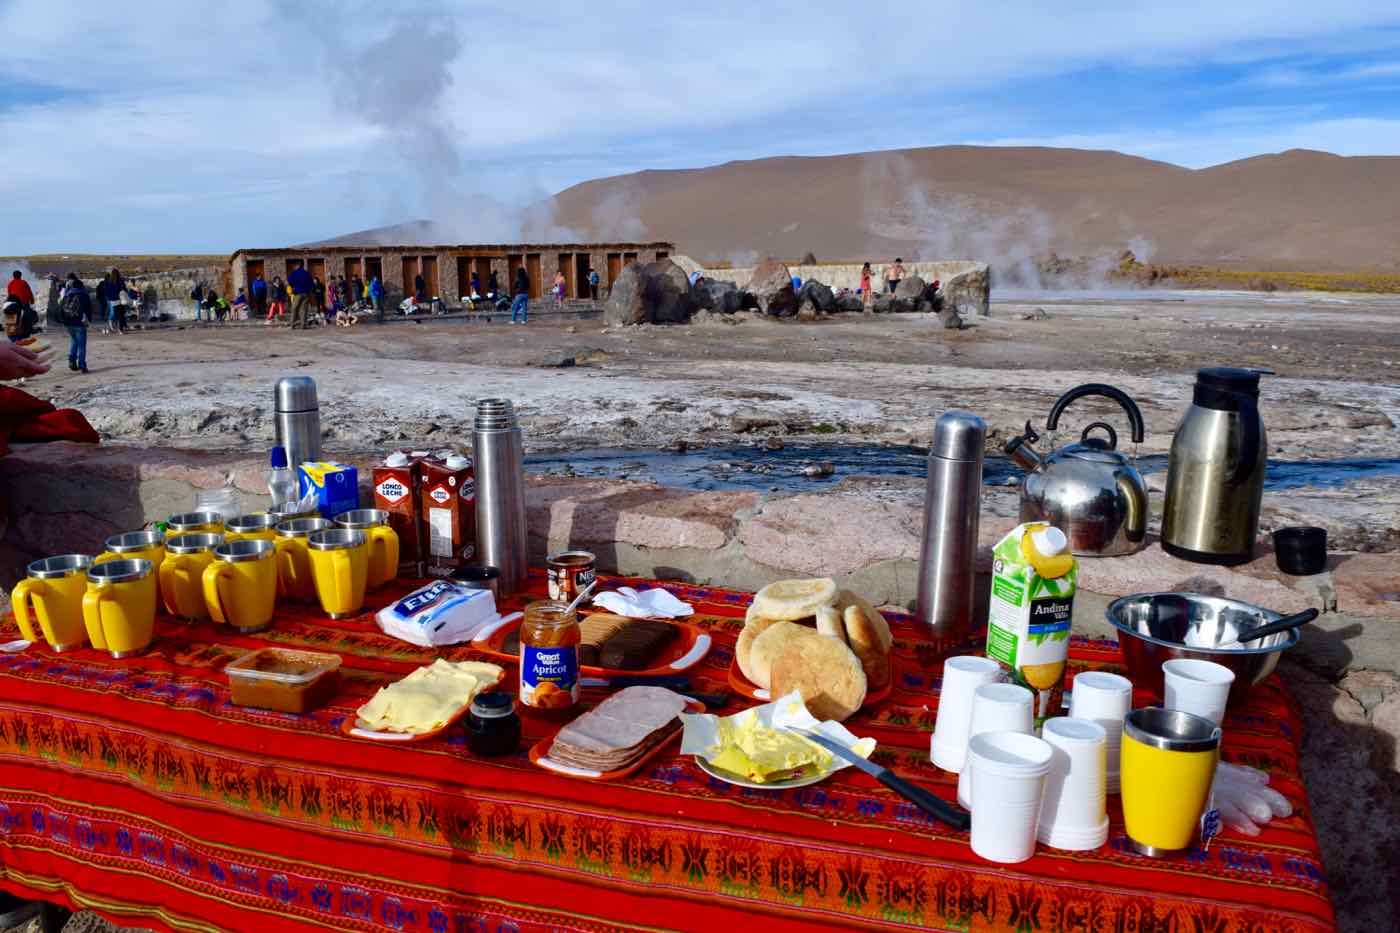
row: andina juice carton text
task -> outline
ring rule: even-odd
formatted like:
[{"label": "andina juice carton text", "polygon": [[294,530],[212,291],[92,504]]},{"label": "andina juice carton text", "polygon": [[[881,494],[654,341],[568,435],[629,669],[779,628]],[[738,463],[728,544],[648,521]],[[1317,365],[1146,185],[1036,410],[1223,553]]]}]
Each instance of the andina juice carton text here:
[{"label": "andina juice carton text", "polygon": [[1061,530],[1045,523],[1025,523],[1012,530],[994,547],[987,644],[987,655],[1009,669],[1013,682],[1031,689],[1037,696],[1036,725],[1059,712],[1069,643],[1072,610],[1077,578],[1077,563]]}]

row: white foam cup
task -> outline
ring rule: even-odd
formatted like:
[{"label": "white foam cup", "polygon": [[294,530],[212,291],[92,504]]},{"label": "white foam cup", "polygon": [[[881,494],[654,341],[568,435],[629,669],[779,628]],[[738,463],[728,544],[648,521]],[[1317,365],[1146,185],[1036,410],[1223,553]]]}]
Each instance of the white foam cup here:
[{"label": "white foam cup", "polygon": [[1035,736],[1017,732],[993,731],[975,735],[969,742],[968,769],[976,785],[978,805],[971,813],[971,847],[976,854],[990,861],[1013,864],[1033,856],[1047,776],[1053,756],[1053,747]]},{"label": "white foam cup", "polygon": [[[1033,714],[1034,696],[1027,688],[1008,683],[990,683],[977,687],[974,692],[969,733],[969,739],[983,733],[1004,731],[1028,734],[1033,734]],[[964,766],[959,776],[957,800],[964,809],[972,810],[974,793],[968,767]]]},{"label": "white foam cup", "polygon": [[1120,751],[1123,721],[1132,708],[1132,682],[1123,676],[1101,671],[1086,671],[1075,676],[1071,693],[1071,718],[1096,722],[1105,731],[1107,764],[1106,777],[1106,793],[1119,794],[1119,779]]},{"label": "white foam cup", "polygon": [[1228,668],[1216,663],[1198,659],[1172,659],[1163,663],[1164,681],[1164,708],[1190,713],[1208,720],[1217,726],[1222,725],[1230,690],[1236,675]]},{"label": "white foam cup", "polygon": [[1042,738],[1054,749],[1051,765],[1046,778],[1045,794],[1039,822],[1038,840],[1052,848],[1075,851],[1097,849],[1107,840],[1109,822],[1106,812],[1106,736],[1104,728],[1093,721],[1064,717],[1046,720],[1042,728]]},{"label": "white foam cup", "polygon": [[940,768],[955,773],[963,771],[970,732],[974,692],[979,687],[1002,679],[1002,667],[992,659],[976,656],[958,656],[947,659],[944,664],[934,732],[930,741],[930,755],[932,762]]}]

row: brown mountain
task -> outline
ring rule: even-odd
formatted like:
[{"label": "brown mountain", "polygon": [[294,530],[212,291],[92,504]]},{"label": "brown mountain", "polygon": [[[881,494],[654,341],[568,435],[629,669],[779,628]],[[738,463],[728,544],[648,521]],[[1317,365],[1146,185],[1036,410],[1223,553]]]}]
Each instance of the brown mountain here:
[{"label": "brown mountain", "polygon": [[1056,253],[1062,256],[1112,256],[1126,247],[1155,262],[1316,271],[1400,271],[1400,157],[1343,157],[1304,149],[1265,155],[1197,170],[1108,151],[952,146],[822,157],[786,157],[734,162],[702,169],[648,171],[590,181],[562,191],[553,200],[555,223],[590,239],[666,239],[697,259],[746,261],[759,254],[795,258],[810,250],[822,261],[907,257],[980,259],[1003,264]]}]

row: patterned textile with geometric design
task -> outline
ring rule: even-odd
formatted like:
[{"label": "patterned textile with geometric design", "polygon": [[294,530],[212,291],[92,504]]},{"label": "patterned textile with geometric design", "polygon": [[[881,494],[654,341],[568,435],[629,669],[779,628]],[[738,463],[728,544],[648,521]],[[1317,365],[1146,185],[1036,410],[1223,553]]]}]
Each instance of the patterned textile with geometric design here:
[{"label": "patterned textile with geometric design", "polygon": [[[473,758],[460,733],[412,746],[381,747],[341,735],[339,726],[378,686],[438,657],[472,658],[471,648],[419,649],[380,634],[369,617],[333,622],[308,606],[280,606],[273,630],[254,636],[160,618],[157,641],[145,656],[120,661],[88,648],[57,655],[40,645],[0,658],[0,887],[99,912],[120,924],[171,930],[377,930],[422,931],[678,929],[735,930],[923,929],[1145,933],[1332,930],[1333,914],[1298,765],[1299,714],[1275,676],[1226,721],[1224,758],[1266,769],[1297,811],[1250,840],[1227,831],[1206,850],[1169,860],[1149,860],[1130,851],[1113,797],[1110,842],[1093,853],[1046,850],[1018,866],[993,865],[973,856],[966,835],[934,822],[855,768],[800,791],[752,791],[713,780],[671,747],[631,779],[605,785],[563,778],[530,765],[523,750],[558,725],[526,718],[522,752],[503,761]],[[908,617],[893,614],[895,686],[889,701],[848,721],[853,732],[877,738],[876,760],[952,800],[957,779],[928,762],[940,668]],[[342,692],[329,706],[303,717],[231,706],[223,666],[249,649],[270,644],[337,652],[344,658]],[[721,690],[749,595],[719,588],[666,585],[697,608],[693,622],[712,634],[715,648],[693,673],[698,689]],[[1069,671],[1115,667],[1114,644],[1075,640]],[[413,587],[404,581],[370,597],[376,608]],[[531,592],[543,596],[544,577],[531,573]],[[607,578],[602,585],[653,583]],[[587,703],[606,694],[586,689]]]}]

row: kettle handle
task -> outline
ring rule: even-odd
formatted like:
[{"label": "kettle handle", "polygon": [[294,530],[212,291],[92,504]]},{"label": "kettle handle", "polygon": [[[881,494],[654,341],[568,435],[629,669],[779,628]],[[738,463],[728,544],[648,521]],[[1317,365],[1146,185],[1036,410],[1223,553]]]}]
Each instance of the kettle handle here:
[{"label": "kettle handle", "polygon": [[1260,433],[1260,417],[1258,413],[1256,399],[1248,393],[1230,392],[1229,394],[1238,400],[1242,437],[1240,454],[1229,482],[1237,485],[1255,470],[1259,457]]},{"label": "kettle handle", "polygon": [[1106,397],[1119,403],[1126,413],[1132,429],[1131,438],[1136,443],[1140,443],[1144,440],[1145,428],[1143,417],[1136,403],[1122,390],[1106,384],[1091,383],[1079,386],[1066,392],[1053,404],[1046,422],[1047,430],[1057,430],[1059,418],[1070,403],[1082,397],[1094,395]]}]

